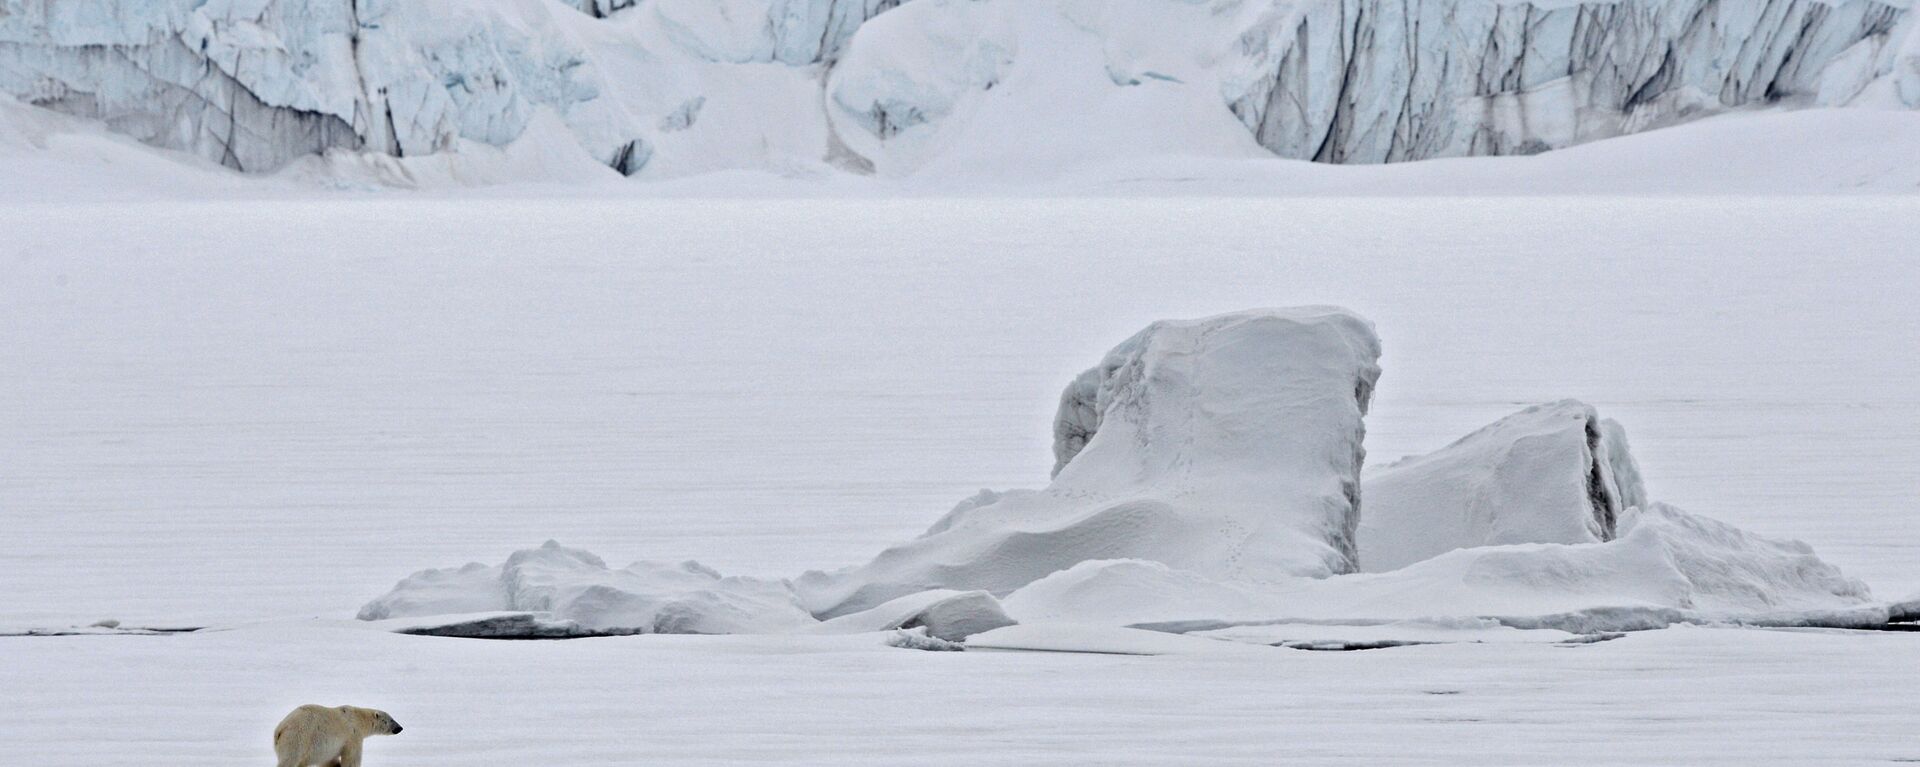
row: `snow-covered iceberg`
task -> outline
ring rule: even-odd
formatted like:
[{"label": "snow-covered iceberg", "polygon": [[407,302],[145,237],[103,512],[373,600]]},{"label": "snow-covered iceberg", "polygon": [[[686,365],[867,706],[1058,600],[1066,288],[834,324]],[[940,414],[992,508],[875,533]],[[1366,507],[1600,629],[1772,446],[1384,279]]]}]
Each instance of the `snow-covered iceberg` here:
[{"label": "snow-covered iceberg", "polygon": [[1002,595],[1052,573],[1091,559],[1138,558],[1224,578],[1320,577],[1353,571],[1364,428],[1362,422],[1378,373],[1379,344],[1369,323],[1342,309],[1310,307],[1242,312],[1198,320],[1157,322],[1109,352],[1103,361],[1067,386],[1056,422],[1058,472],[1047,489],[982,494],[961,504],[921,537],[888,549],[864,566],[832,573],[809,572],[794,583],[805,604],[817,614],[830,616],[864,609],[903,595],[934,588],[976,589]]},{"label": "snow-covered iceberg", "polygon": [[639,563],[616,571],[591,554],[553,544],[514,553],[504,564],[416,572],[361,610],[362,620],[391,621],[392,630],[467,636],[570,636],[634,633],[862,633],[906,629],[902,646],[938,647],[984,632],[1038,647],[1079,633],[1002,630],[1017,623],[1139,628],[1300,647],[1368,647],[1432,641],[1595,641],[1599,634],[1697,621],[1794,626],[1875,626],[1915,612],[1911,604],[1888,606],[1801,543],[1771,539],[1649,500],[1620,426],[1571,399],[1524,409],[1438,450],[1364,475],[1363,422],[1379,374],[1380,345],[1369,322],[1339,308],[1248,310],[1201,319],[1156,322],[1122,343],[1064,389],[1054,421],[1054,479],[1045,489],[981,493],[961,503],[918,538],[887,549],[865,565],[786,580],[725,577],[697,564]]},{"label": "snow-covered iceberg", "polygon": [[1374,572],[1393,570],[1455,549],[1519,543],[1596,543],[1614,539],[1619,516],[1647,502],[1638,469],[1628,450],[1623,427],[1599,417],[1592,406],[1567,400],[1523,409],[1432,453],[1405,459],[1367,473],[1363,480],[1364,509],[1358,533],[1361,569]]}]

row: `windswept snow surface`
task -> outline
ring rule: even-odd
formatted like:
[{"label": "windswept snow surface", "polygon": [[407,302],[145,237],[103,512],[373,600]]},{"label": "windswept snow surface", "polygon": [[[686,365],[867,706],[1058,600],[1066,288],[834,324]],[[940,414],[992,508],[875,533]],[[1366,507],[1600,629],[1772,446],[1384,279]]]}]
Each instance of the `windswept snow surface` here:
[{"label": "windswept snow surface", "polygon": [[1366,625],[1418,619],[1491,619],[1514,628],[1553,628],[1582,633],[1660,628],[1678,622],[1734,622],[1774,625],[1878,626],[1887,622],[1887,606],[1874,602],[1865,586],[1818,559],[1804,543],[1763,539],[1721,523],[1655,504],[1627,518],[1622,538],[1606,543],[1575,545],[1543,544],[1459,549],[1392,572],[1273,583],[1231,583],[1138,560],[1087,562],[1029,585],[1004,600],[1015,620],[1107,625],[1153,625],[1177,631],[1243,623],[1310,621]]},{"label": "windswept snow surface", "polygon": [[973,763],[1161,765],[1170,764],[1539,764],[1577,753],[1582,764],[1748,765],[1758,763],[1885,764],[1920,758],[1913,736],[1920,693],[1910,682],[1920,651],[1911,634],[1679,628],[1575,647],[1544,643],[1456,644],[1358,652],[1303,652],[1144,632],[1153,637],[1227,650],[1139,656],[985,651],[935,653],[884,647],[877,635],[812,638],[645,636],[551,642],[490,642],[393,635],[357,626],[295,623],[172,637],[2,638],[0,735],[14,759],[41,767],[115,764],[137,743],[143,760],[210,767],[245,767],[272,762],[268,734],[288,709],[310,701],[376,704],[407,725],[402,735],[368,741],[367,764],[627,764],[636,760],[687,765]]}]

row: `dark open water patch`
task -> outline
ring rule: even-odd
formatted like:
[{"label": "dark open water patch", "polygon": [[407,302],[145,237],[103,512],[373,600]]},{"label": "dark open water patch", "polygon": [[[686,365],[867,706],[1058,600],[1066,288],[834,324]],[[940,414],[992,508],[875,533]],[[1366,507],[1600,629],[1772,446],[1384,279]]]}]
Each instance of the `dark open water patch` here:
[{"label": "dark open water patch", "polygon": [[76,627],[59,629],[32,629],[14,632],[0,632],[0,638],[19,637],[63,637],[86,636],[168,636],[192,633],[204,630],[207,627],[118,627],[109,629]]}]

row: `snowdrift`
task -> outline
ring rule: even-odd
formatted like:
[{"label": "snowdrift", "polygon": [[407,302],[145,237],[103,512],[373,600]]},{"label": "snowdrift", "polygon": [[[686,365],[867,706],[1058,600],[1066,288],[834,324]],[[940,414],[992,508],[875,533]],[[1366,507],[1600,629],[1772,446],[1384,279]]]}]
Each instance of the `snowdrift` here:
[{"label": "snowdrift", "polygon": [[472,563],[457,569],[425,570],[402,580],[392,592],[366,605],[357,616],[364,621],[429,615],[511,611],[543,613],[556,620],[573,623],[591,631],[623,631],[633,633],[769,633],[794,629],[813,622],[781,582],[725,577],[693,561],[674,565],[643,562],[616,571],[592,554],[549,541],[541,547],[516,552],[500,567]]},{"label": "snowdrift", "polygon": [[420,571],[399,582],[389,593],[363,606],[357,617],[363,621],[388,621],[390,629],[406,633],[469,637],[542,638],[662,633],[685,634],[852,633],[920,628],[940,640],[959,641],[972,634],[1012,624],[992,596],[979,592],[936,590],[922,592],[823,624],[803,609],[785,581],[724,576],[693,561],[674,564],[639,562],[615,571],[591,553],[549,541],[537,548],[517,551],[498,567],[473,562],[463,567]]},{"label": "snowdrift", "polygon": [[[247,171],[272,171],[306,156],[352,153],[408,158],[533,141],[522,155],[580,154],[619,174],[664,177],[738,168],[805,174],[836,168],[887,175],[1045,172],[1136,157],[1284,157],[1335,163],[1371,163],[1473,155],[1528,154],[1739,109],[1772,105],[1920,108],[1920,36],[1908,2],[1870,0],[1499,2],[1480,0],[1228,0],[1128,3],[1053,0],[96,0],[0,1],[0,95],[100,122],[121,133]],[[543,112],[566,126],[558,132],[529,129]]]},{"label": "snowdrift", "polygon": [[[1342,309],[1307,307],[1247,311],[1196,320],[1157,322],[1119,345],[1064,389],[1054,424],[1055,478],[1045,489],[983,493],[961,503],[920,537],[888,549],[865,565],[786,580],[725,577],[695,563],[640,563],[615,571],[593,555],[553,543],[513,554],[504,564],[418,572],[363,609],[359,616],[407,632],[462,636],[570,636],[631,633],[856,633],[910,629],[894,641],[927,650],[990,631],[996,647],[1192,647],[1085,627],[1146,629],[1241,642],[1315,648],[1374,647],[1437,641],[1595,641],[1610,632],[1709,622],[1786,626],[1878,626],[1912,609],[1884,604],[1800,542],[1768,539],[1649,500],[1621,427],[1572,399],[1526,408],[1427,455],[1406,459],[1362,476],[1364,417],[1377,377],[1380,348],[1370,323]],[[1081,629],[1005,631],[1016,624],[1078,625]]]},{"label": "snowdrift", "polygon": [[1090,561],[1027,586],[1004,600],[1016,620],[1142,626],[1182,632],[1251,624],[1322,623],[1369,625],[1418,620],[1452,622],[1486,620],[1514,628],[1550,628],[1579,633],[1658,628],[1681,622],[1730,622],[1763,625],[1875,626],[1888,621],[1888,607],[1874,602],[1865,586],[1818,559],[1804,543],[1766,539],[1659,503],[1627,514],[1621,537],[1608,543],[1492,546],[1456,550],[1393,572],[1263,583],[1232,583],[1139,560]]}]

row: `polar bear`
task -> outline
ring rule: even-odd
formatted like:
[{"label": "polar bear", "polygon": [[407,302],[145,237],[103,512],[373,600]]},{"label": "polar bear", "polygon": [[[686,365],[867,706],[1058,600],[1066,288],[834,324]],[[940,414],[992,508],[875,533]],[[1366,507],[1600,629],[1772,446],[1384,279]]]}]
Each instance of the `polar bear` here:
[{"label": "polar bear", "polygon": [[278,759],[278,767],[361,767],[362,741],[368,736],[398,734],[403,730],[389,714],[378,710],[349,706],[327,707],[309,704],[298,707],[285,717],[274,730],[274,746]]}]

